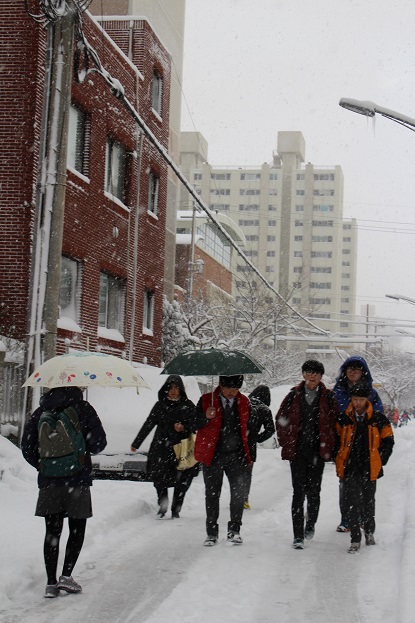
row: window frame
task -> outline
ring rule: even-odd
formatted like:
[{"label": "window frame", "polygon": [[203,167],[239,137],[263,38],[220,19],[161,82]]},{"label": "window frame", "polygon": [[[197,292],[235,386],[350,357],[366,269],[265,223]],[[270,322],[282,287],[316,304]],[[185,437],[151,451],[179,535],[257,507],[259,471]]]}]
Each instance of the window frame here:
[{"label": "window frame", "polygon": [[[106,144],[105,177],[105,192],[119,201],[124,204],[126,203],[126,191],[127,169],[127,151],[119,141],[109,134],[108,133]],[[114,186],[114,177],[117,176],[117,184]],[[114,158],[114,155],[118,153],[120,157]],[[117,170],[114,170],[114,165],[117,164]]]},{"label": "window frame", "polygon": [[[98,306],[98,327],[112,330],[116,330],[122,335],[124,331],[125,301],[125,284],[124,280],[120,278],[103,271],[101,271],[100,276]],[[103,287],[105,284],[105,301],[103,297]],[[102,307],[105,302],[105,311]],[[106,322],[103,324],[103,319]]]}]

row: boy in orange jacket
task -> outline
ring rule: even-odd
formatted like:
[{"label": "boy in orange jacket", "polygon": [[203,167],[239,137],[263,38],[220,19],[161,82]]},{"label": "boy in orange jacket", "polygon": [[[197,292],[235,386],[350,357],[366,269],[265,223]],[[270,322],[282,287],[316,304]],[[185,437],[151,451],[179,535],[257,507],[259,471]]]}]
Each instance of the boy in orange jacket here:
[{"label": "boy in orange jacket", "polygon": [[348,553],[355,553],[359,551],[361,540],[361,524],[363,523],[366,545],[374,545],[375,519],[375,502],[376,482],[383,474],[383,467],[387,462],[393,450],[394,440],[392,428],[386,416],[379,411],[374,410],[368,398],[371,390],[368,384],[361,382],[354,384],[350,390],[351,402],[345,411],[340,415],[337,425],[340,446],[336,459],[336,468],[337,474],[343,484],[344,504],[348,511],[348,519],[351,535],[351,542]]}]

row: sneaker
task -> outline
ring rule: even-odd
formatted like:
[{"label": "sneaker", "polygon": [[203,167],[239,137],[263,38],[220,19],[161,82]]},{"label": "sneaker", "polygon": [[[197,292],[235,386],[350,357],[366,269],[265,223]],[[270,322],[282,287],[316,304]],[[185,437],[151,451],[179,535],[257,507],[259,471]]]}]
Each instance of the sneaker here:
[{"label": "sneaker", "polygon": [[251,509],[250,505],[248,500],[247,499],[244,503],[244,509],[249,509],[247,510]]},{"label": "sneaker", "polygon": [[180,518],[180,515],[178,511],[172,511],[172,516],[171,514],[172,519],[175,519]]},{"label": "sneaker", "polygon": [[374,545],[376,544],[373,533],[365,533],[365,539],[366,545]]},{"label": "sneaker", "polygon": [[239,533],[236,533],[232,531],[228,531],[227,536],[227,541],[235,545],[241,545],[243,542],[243,540]]},{"label": "sneaker", "polygon": [[341,533],[345,533],[350,531],[350,528],[347,526],[343,524],[341,524],[337,526],[336,531]]},{"label": "sneaker", "polygon": [[357,553],[360,549],[360,542],[352,542],[349,547],[347,551],[349,552],[347,553],[353,554]]},{"label": "sneaker", "polygon": [[156,519],[163,519],[166,513],[161,511],[162,510],[159,510],[156,516]]},{"label": "sneaker", "polygon": [[55,598],[59,596],[59,593],[58,584],[55,584],[51,585],[46,585],[44,597],[47,598]]},{"label": "sneaker", "polygon": [[208,535],[205,540],[204,542],[204,546],[209,547],[211,547],[217,544],[218,542],[218,537],[215,535]]},{"label": "sneaker", "polygon": [[293,540],[292,547],[295,549],[304,549],[304,540],[300,538],[296,538]]},{"label": "sneaker", "polygon": [[57,585],[57,589],[63,590],[69,593],[78,593],[82,591],[82,587],[70,576],[65,576],[61,575]]},{"label": "sneaker", "polygon": [[307,522],[305,526],[305,529],[304,536],[306,540],[310,540],[314,537],[315,531],[315,525],[308,522]]}]

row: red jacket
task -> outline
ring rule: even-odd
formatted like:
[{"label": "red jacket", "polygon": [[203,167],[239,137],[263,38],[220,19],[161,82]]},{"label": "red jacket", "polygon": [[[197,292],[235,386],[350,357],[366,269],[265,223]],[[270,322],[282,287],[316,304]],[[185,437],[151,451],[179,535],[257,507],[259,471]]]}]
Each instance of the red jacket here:
[{"label": "red jacket", "polygon": [[[197,408],[196,425],[197,431],[195,445],[195,457],[198,462],[207,465],[211,464],[222,427],[222,403],[219,396],[221,388],[217,387],[213,394],[213,406],[212,404],[212,393],[205,394],[201,397]],[[242,442],[248,464],[253,463],[249,453],[248,440],[248,421],[250,414],[250,403],[248,398],[239,392],[236,397],[238,413],[239,414]],[[208,407],[215,406],[217,414],[212,420],[207,420],[205,416]]]},{"label": "red jacket", "polygon": [[[301,400],[305,383],[303,381],[298,386],[294,387],[284,399],[276,416],[276,428],[278,441],[282,449],[281,454],[281,458],[285,460],[294,460],[296,455],[296,450],[298,437],[301,425]],[[336,421],[339,414],[338,405],[332,390],[326,388],[324,384],[320,382],[319,387],[319,421],[320,455],[324,460],[328,461],[332,459],[336,440]]]}]

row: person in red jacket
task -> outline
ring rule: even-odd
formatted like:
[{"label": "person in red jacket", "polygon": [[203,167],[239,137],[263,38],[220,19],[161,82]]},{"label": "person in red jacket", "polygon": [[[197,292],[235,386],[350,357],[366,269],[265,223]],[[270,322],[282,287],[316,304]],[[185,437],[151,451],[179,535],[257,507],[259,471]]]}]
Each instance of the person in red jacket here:
[{"label": "person in red jacket", "polygon": [[[332,390],[328,389],[321,381],[324,371],[323,363],[315,360],[307,360],[302,367],[303,381],[291,390],[284,399],[276,416],[276,428],[278,441],[281,447],[281,459],[290,461],[293,491],[292,504],[292,518],[294,538],[292,545],[294,549],[304,549],[304,538],[308,540],[313,538],[320,505],[320,491],[325,462],[333,460],[336,440],[336,421],[339,414],[338,405]],[[304,502],[307,497],[307,520],[304,524]]]},{"label": "person in red jacket", "polygon": [[197,406],[194,427],[197,432],[195,446],[195,457],[202,465],[205,487],[206,521],[207,536],[204,542],[205,547],[215,545],[218,541],[219,529],[218,522],[220,497],[224,473],[228,479],[230,487],[230,520],[228,524],[227,541],[235,545],[240,545],[243,541],[240,535],[245,495],[249,481],[251,460],[248,443],[248,423],[251,408],[249,399],[239,391],[243,383],[243,375],[219,376],[219,385],[213,392],[202,395]]}]

